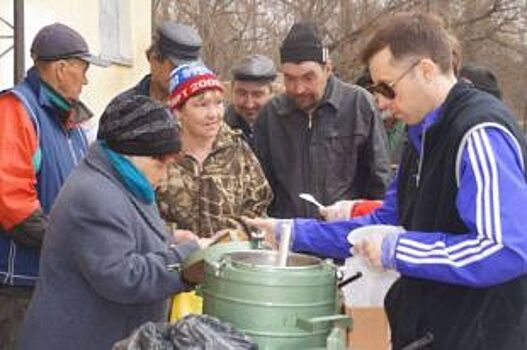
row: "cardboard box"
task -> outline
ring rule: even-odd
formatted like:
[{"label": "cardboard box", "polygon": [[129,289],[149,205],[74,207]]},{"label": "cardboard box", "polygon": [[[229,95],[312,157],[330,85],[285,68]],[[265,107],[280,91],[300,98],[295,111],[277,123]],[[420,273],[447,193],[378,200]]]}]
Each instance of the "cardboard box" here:
[{"label": "cardboard box", "polygon": [[346,313],[352,317],[353,325],[352,329],[348,335],[348,346],[353,350],[385,350],[390,349],[390,333],[388,323],[384,309],[381,307],[346,307]]}]

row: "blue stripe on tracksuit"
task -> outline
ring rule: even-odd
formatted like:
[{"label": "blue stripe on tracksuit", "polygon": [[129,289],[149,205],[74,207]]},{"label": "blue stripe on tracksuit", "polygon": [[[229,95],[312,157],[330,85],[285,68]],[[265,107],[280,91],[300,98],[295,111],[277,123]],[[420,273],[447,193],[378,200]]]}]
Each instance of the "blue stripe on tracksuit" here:
[{"label": "blue stripe on tracksuit", "polygon": [[[502,283],[527,273],[527,213],[524,208],[527,202],[527,186],[523,172],[523,164],[521,150],[515,138],[502,126],[492,123],[478,125],[466,133],[458,151],[456,176],[459,188],[456,200],[456,205],[461,218],[469,230],[466,234],[451,234],[444,232],[427,232],[409,231],[400,235],[396,244],[395,255],[396,269],[405,276],[414,277],[470,286],[481,287]],[[350,245],[346,238],[350,230],[366,225],[377,224],[397,225],[397,175],[388,188],[383,205],[370,215],[351,220],[327,223],[306,219],[294,220],[295,238],[292,249],[341,259],[349,256]],[[421,127],[430,125],[428,116],[422,124],[410,128],[409,136],[414,146],[420,143],[421,132],[415,132]]]}]

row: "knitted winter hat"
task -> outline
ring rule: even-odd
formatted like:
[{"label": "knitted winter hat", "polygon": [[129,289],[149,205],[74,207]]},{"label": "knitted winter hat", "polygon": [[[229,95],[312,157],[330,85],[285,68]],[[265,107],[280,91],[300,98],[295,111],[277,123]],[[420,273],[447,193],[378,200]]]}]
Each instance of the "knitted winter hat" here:
[{"label": "knitted winter hat", "polygon": [[476,88],[486,92],[493,95],[499,99],[503,98],[502,97],[502,92],[499,86],[498,80],[495,74],[490,70],[484,67],[469,64],[465,64],[461,69],[459,75],[462,78],[468,79]]},{"label": "knitted winter hat", "polygon": [[191,97],[204,91],[214,89],[224,91],[223,86],[214,73],[205,66],[202,62],[197,61],[190,64],[185,64],[177,67],[170,73],[170,95],[168,104],[172,110],[181,106]]},{"label": "knitted winter hat", "polygon": [[306,61],[313,61],[323,63],[327,62],[328,56],[327,48],[323,44],[318,29],[314,23],[306,22],[298,22],[293,25],[282,43],[280,50],[281,63],[288,63],[286,62],[298,63]]},{"label": "knitted winter hat", "polygon": [[181,148],[181,143],[175,120],[169,110],[164,106],[146,96],[135,95],[131,97],[117,98],[111,101],[105,110],[101,118],[98,134],[98,139],[106,141],[109,148],[121,154],[143,156],[162,155],[179,152]]}]

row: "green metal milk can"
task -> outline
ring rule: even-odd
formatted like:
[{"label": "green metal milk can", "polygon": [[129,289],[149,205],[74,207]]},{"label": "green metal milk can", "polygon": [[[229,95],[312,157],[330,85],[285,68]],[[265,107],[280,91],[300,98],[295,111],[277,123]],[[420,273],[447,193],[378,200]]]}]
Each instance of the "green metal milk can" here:
[{"label": "green metal milk can", "polygon": [[[351,323],[349,317],[341,314],[337,288],[337,268],[332,262],[301,254],[289,254],[286,267],[277,266],[278,252],[261,250],[248,250],[223,254],[218,260],[206,259],[204,280],[201,292],[203,296],[204,313],[211,315],[230,323],[253,339],[262,350],[270,349],[313,349],[318,348],[329,349],[328,344],[344,343],[345,327]],[[334,327],[336,322],[344,327]],[[333,350],[341,347],[332,345]]]}]

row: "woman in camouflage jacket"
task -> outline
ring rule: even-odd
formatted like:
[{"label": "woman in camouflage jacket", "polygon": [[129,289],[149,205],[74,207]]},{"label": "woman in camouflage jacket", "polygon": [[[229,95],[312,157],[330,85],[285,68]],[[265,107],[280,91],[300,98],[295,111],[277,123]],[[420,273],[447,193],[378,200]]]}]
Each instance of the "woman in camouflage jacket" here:
[{"label": "woman in camouflage jacket", "polygon": [[157,197],[161,215],[173,230],[189,230],[201,237],[210,237],[221,230],[232,229],[236,233],[240,233],[239,217],[243,215],[252,217],[264,215],[272,199],[272,192],[258,161],[244,140],[240,132],[234,131],[223,123],[223,87],[213,74],[201,62],[177,67],[171,74],[171,94],[169,103],[180,124],[184,156],[182,160],[169,169],[167,178],[158,190]]}]

